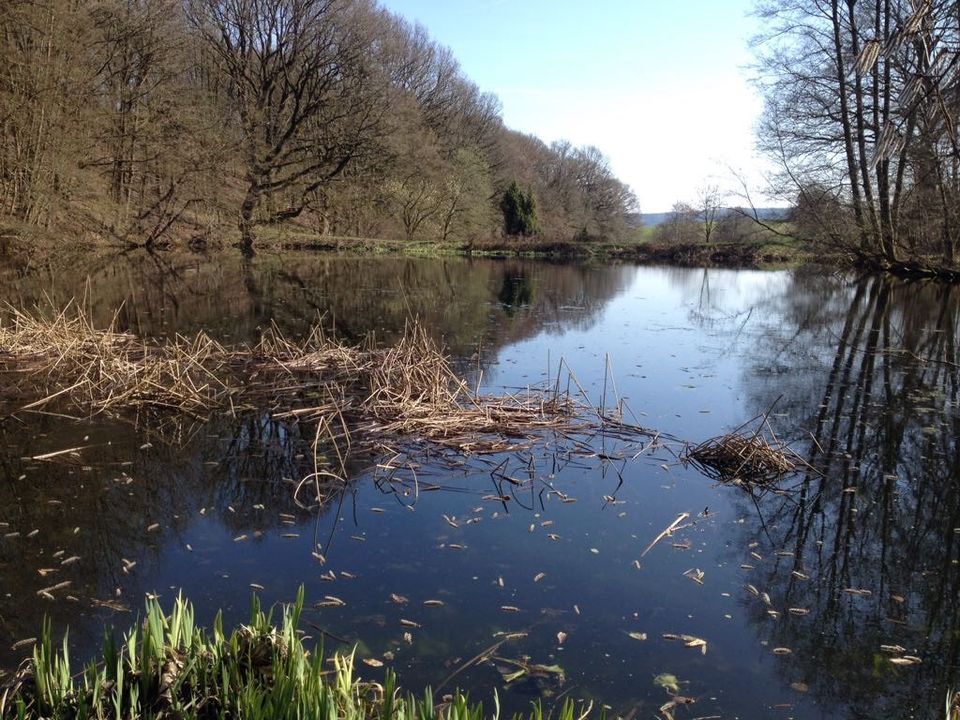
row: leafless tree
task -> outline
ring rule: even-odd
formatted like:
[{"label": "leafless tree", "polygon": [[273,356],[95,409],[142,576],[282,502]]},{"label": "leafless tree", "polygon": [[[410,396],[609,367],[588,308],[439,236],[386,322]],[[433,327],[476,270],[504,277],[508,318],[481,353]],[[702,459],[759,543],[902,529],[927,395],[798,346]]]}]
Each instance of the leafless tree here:
[{"label": "leafless tree", "polygon": [[241,125],[247,188],[240,210],[239,226],[244,249],[251,251],[254,226],[260,222],[275,222],[298,217],[308,205],[312,193],[341,174],[351,162],[358,159],[377,126],[383,110],[371,88],[372,76],[364,61],[373,43],[363,7],[351,0],[193,0],[188,3],[188,17],[213,50],[219,66],[228,79]]},{"label": "leafless tree", "polygon": [[701,225],[703,241],[706,245],[710,243],[716,229],[721,209],[722,196],[718,186],[714,184],[707,184],[698,188],[696,209],[698,219]]},{"label": "leafless tree", "polygon": [[856,2],[852,0],[763,0],[758,9],[766,29],[760,44],[760,70],[767,103],[760,142],[783,165],[783,182],[802,194],[805,188],[824,188],[843,201],[855,230],[846,247],[863,259],[889,267],[922,260],[936,254],[945,265],[953,264],[957,231],[956,210],[960,178],[958,171],[957,111],[960,106],[960,26],[957,22],[956,1],[938,0]]}]

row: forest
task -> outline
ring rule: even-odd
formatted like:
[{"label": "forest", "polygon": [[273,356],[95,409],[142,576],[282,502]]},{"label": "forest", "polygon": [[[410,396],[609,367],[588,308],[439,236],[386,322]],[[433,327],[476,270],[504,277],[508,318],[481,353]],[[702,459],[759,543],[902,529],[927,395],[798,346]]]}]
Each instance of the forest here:
[{"label": "forest", "polygon": [[0,5],[0,218],[8,233],[93,238],[146,246],[232,236],[250,251],[256,238],[273,235],[283,228],[309,235],[470,241],[536,234],[558,240],[622,237],[637,201],[628,187],[615,177],[602,151],[561,141],[548,143],[504,126],[499,100],[467,78],[450,50],[435,42],[426,31],[368,0],[104,0],[95,2],[8,0]]}]

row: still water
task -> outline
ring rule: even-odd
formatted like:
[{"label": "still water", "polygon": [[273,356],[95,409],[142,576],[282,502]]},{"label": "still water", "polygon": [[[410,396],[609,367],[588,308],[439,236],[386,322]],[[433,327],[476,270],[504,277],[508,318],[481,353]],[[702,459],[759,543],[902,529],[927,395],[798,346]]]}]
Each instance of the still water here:
[{"label": "still water", "polygon": [[[390,343],[415,316],[446,346],[464,375],[491,393],[510,392],[554,378],[562,358],[596,406],[623,399],[632,420],[662,434],[661,442],[594,437],[587,446],[551,437],[528,452],[491,458],[423,459],[388,475],[370,458],[354,459],[350,487],[316,513],[304,513],[292,500],[292,486],[311,471],[312,428],[281,425],[266,415],[216,419],[171,441],[121,419],[76,422],[49,414],[0,419],[0,667],[10,670],[27,651],[17,642],[35,635],[46,613],[82,653],[95,649],[104,626],[129,626],[148,592],[169,604],[181,588],[207,620],[221,607],[229,623],[244,620],[255,584],[265,602],[290,601],[302,584],[311,603],[304,628],[330,651],[350,649],[395,668],[406,688],[459,686],[487,702],[496,688],[507,711],[522,709],[534,696],[593,698],[621,717],[650,718],[670,697],[657,676],[676,675],[680,693],[697,701],[676,711],[677,718],[936,718],[957,675],[960,623],[960,449],[957,445],[960,294],[943,286],[801,271],[766,272],[562,265],[522,261],[264,256],[252,260],[137,254],[87,262],[0,269],[0,299],[26,307],[81,298],[99,322],[155,338],[206,330],[228,343],[252,342],[271,322],[295,337],[318,320],[342,337]],[[716,483],[677,459],[683,445],[721,434],[768,410],[773,430],[816,469],[790,476],[764,494]],[[505,683],[512,661],[561,666],[565,676]],[[640,556],[651,541],[683,512],[691,516],[685,527]],[[36,591],[67,579],[71,598],[43,601]],[[527,634],[499,645],[492,662],[469,663],[509,631]],[[520,483],[501,503],[493,466]],[[881,645],[921,658],[922,664],[898,667]],[[707,651],[663,638],[667,634],[702,637]],[[44,461],[33,458],[78,445],[84,450]],[[357,663],[360,675],[379,680],[384,670]]]}]

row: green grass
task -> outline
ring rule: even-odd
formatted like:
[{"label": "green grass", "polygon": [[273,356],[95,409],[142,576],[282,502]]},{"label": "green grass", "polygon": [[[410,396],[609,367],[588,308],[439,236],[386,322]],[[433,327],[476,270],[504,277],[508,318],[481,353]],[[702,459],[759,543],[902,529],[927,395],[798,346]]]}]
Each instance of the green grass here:
[{"label": "green grass", "polygon": [[[264,613],[254,598],[250,623],[225,634],[219,613],[210,634],[196,626],[193,607],[181,597],[167,615],[156,601],[148,601],[143,623],[131,629],[120,644],[106,634],[100,656],[75,675],[66,637],[61,648],[53,646],[51,626],[47,622],[32,657],[13,677],[0,685],[0,718],[37,719],[175,718],[182,720],[224,718],[251,720],[283,719],[352,720],[477,720],[500,717],[499,700],[494,692],[492,712],[485,715],[482,704],[473,704],[459,691],[439,705],[428,688],[420,697],[398,690],[395,676],[388,668],[383,684],[360,681],[353,674],[353,655],[335,655],[327,662],[304,646],[298,624],[303,605],[303,588],[294,604],[283,609],[280,625],[274,626],[271,613]],[[557,712],[557,720],[582,720],[588,715],[568,699]],[[546,715],[538,700],[524,717],[530,720],[542,720]]]}]

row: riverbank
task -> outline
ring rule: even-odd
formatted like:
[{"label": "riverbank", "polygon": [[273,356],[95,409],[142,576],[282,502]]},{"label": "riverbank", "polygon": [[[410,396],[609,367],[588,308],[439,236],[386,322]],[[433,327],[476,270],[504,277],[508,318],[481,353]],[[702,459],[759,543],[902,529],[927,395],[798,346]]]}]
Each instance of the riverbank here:
[{"label": "riverbank", "polygon": [[[461,256],[467,257],[530,258],[560,261],[623,262],[672,265],[683,267],[763,268],[798,266],[810,261],[814,257],[804,243],[787,238],[747,239],[735,242],[697,243],[661,243],[649,240],[612,241],[604,240],[574,241],[543,238],[493,238],[482,240],[408,240],[343,236],[322,236],[287,227],[261,229],[254,247],[255,252],[300,251],[363,256],[384,255],[423,257]],[[30,263],[65,252],[84,253],[105,249],[134,250],[143,246],[96,235],[80,234],[72,237],[68,247],[64,247],[63,239],[32,230],[22,233],[12,228],[0,229],[0,257],[29,256]],[[203,253],[238,252],[233,236],[227,235],[221,238],[195,237],[172,243],[158,243],[151,250],[180,249]]]},{"label": "riverbank", "polygon": [[416,240],[411,241],[342,237],[318,237],[279,234],[275,237],[265,236],[261,241],[261,247],[283,250],[299,250],[363,254],[393,254],[419,256],[434,256],[523,257],[564,261],[631,262],[641,264],[661,264],[691,267],[751,268],[797,266],[811,260],[813,256],[804,244],[794,240],[774,239],[716,243],[661,243],[650,241],[636,241],[618,242],[602,240],[590,241],[555,240],[544,238],[504,238],[464,241]]}]

